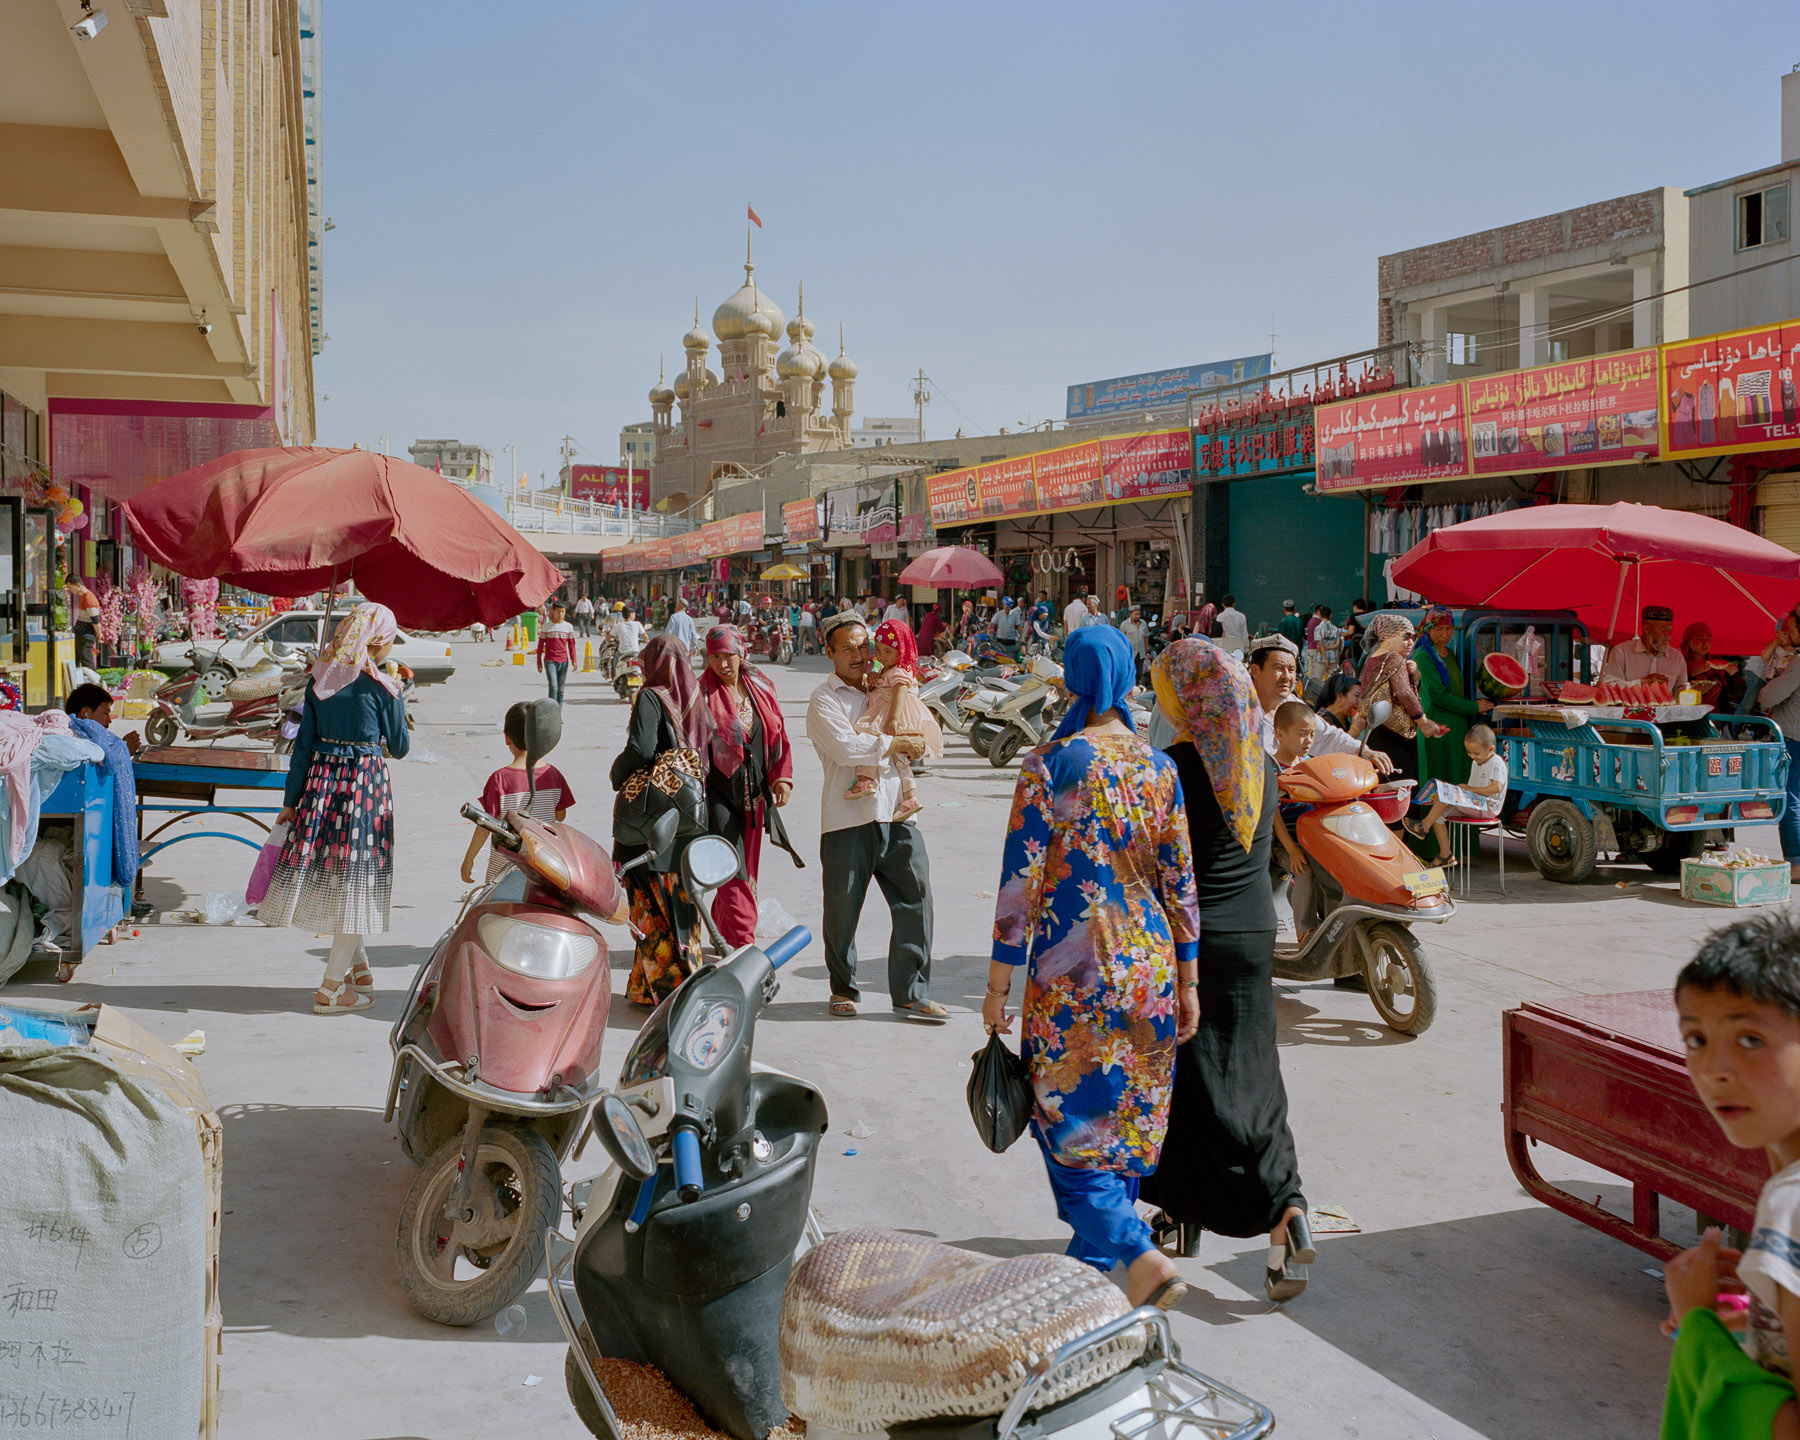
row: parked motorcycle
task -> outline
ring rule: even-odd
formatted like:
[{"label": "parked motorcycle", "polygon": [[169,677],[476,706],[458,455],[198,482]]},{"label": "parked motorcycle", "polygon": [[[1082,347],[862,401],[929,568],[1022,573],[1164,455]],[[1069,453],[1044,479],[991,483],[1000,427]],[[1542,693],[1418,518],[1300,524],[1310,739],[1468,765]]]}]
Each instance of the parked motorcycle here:
[{"label": "parked motorcycle", "polygon": [[[389,1039],[394,1054],[384,1118],[396,1119],[403,1150],[420,1169],[402,1205],[396,1240],[398,1278],[416,1312],[446,1325],[473,1325],[513,1302],[543,1269],[545,1232],[559,1222],[562,1204],[561,1170],[602,1087],[596,1072],[612,996],[608,949],[594,921],[626,922],[626,899],[607,853],[578,829],[516,813],[497,820],[472,803],[461,814],[490,833],[509,870],[466,904],[415,978]],[[560,739],[561,708],[542,699],[533,705],[525,727],[527,784],[535,790],[535,767]]]},{"label": "parked motorcycle", "polygon": [[771,616],[766,612],[751,621],[746,628],[745,645],[752,657],[763,656],[777,664],[791,664],[795,651],[794,637],[784,609]]},{"label": "parked motorcycle", "polygon": [[277,750],[290,749],[310,672],[302,661],[283,663],[271,659],[223,681],[219,691],[229,708],[201,715],[199,707],[214,698],[208,692],[209,681],[223,673],[219,667],[206,665],[196,654],[197,666],[165,682],[151,696],[152,711],[145,723],[145,741],[156,748],[176,744],[179,740],[204,741],[239,736],[271,742]]},{"label": "parked motorcycle", "polygon": [[[580,1214],[574,1245],[552,1259],[548,1272],[550,1300],[570,1346],[564,1372],[571,1400],[590,1433],[618,1440],[619,1426],[593,1367],[601,1356],[654,1365],[717,1427],[742,1440],[761,1440],[788,1415],[780,1393],[777,1341],[780,1307],[791,1264],[806,1232],[817,1147],[828,1121],[825,1103],[812,1084],[753,1062],[756,1019],[777,993],[777,969],[810,942],[808,930],[797,926],[765,950],[751,945],[697,971],[652,1013],[625,1059],[615,1094],[604,1097],[589,1119],[613,1163],[597,1179],[573,1186],[570,1206]],[[737,857],[728,843],[705,835],[688,842],[680,865],[689,893],[699,899],[737,874]],[[699,907],[715,943],[724,948],[704,902]]]},{"label": "parked motorcycle", "polygon": [[1434,981],[1424,950],[1411,928],[1418,921],[1442,923],[1457,913],[1442,868],[1424,866],[1388,827],[1406,813],[1412,782],[1382,783],[1372,764],[1359,755],[1332,754],[1305,758],[1280,773],[1279,788],[1285,799],[1311,805],[1295,822],[1296,839],[1308,860],[1312,880],[1308,914],[1295,914],[1296,937],[1277,945],[1273,970],[1277,978],[1306,981],[1361,976],[1382,1020],[1399,1033],[1417,1036],[1431,1026],[1437,1003]]},{"label": "parked motorcycle", "polygon": [[952,649],[945,655],[936,674],[922,681],[918,695],[946,732],[968,736],[971,718],[964,705],[965,699],[978,691],[985,680],[998,678],[997,667],[980,667],[967,652]]},{"label": "parked motorcycle", "polygon": [[993,768],[1005,768],[1022,749],[1043,744],[1060,716],[1065,696],[1061,688],[1062,667],[1045,657],[1033,657],[1022,680],[1008,690],[985,689],[963,702],[972,722],[969,737],[972,745],[984,752]]}]

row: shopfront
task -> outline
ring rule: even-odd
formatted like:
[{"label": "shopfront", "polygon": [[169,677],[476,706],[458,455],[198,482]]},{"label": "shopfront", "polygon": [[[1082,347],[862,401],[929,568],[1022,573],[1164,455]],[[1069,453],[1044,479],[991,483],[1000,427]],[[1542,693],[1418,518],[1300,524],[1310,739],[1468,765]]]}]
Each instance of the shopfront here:
[{"label": "shopfront", "polygon": [[929,516],[943,543],[969,544],[990,554],[1001,568],[1010,594],[1046,594],[1058,609],[1081,591],[1096,593],[1107,610],[1117,608],[1119,587],[1154,615],[1178,604],[1188,588],[1187,515],[1193,456],[1185,428],[1100,438],[928,477]]}]

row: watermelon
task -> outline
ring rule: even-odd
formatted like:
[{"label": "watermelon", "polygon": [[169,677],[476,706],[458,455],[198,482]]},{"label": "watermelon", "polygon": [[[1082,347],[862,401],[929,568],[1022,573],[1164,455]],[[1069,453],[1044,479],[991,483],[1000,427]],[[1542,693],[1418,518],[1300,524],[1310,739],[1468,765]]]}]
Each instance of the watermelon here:
[{"label": "watermelon", "polygon": [[1562,702],[1568,704],[1588,704],[1596,701],[1597,695],[1595,687],[1572,681],[1563,684],[1559,689],[1557,698]]},{"label": "watermelon", "polygon": [[1491,700],[1501,701],[1513,698],[1525,690],[1529,678],[1523,666],[1512,656],[1496,651],[1483,658],[1477,680],[1479,689]]}]

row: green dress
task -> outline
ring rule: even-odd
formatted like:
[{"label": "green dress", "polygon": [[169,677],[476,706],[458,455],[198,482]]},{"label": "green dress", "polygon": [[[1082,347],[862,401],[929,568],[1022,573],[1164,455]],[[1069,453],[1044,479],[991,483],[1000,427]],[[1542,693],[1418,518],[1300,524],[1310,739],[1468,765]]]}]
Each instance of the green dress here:
[{"label": "green dress", "polygon": [[[1420,674],[1419,695],[1426,714],[1433,720],[1448,727],[1447,734],[1430,739],[1421,729],[1417,736],[1420,784],[1429,779],[1442,779],[1459,786],[1467,781],[1470,763],[1464,747],[1469,722],[1480,714],[1477,701],[1468,698],[1462,673],[1454,655],[1441,656],[1427,639],[1415,648],[1413,658]],[[1439,673],[1440,662],[1447,673],[1447,681]]]}]

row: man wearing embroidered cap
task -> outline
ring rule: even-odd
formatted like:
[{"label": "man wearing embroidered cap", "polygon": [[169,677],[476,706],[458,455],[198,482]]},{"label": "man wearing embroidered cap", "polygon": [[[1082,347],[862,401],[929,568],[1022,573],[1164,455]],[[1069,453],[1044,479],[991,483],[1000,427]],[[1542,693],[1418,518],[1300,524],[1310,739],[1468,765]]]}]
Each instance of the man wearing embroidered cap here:
[{"label": "man wearing embroidered cap", "polygon": [[1601,680],[1632,684],[1661,679],[1672,693],[1679,691],[1689,681],[1686,660],[1679,650],[1670,645],[1674,616],[1670,606],[1648,605],[1641,612],[1640,636],[1615,645],[1610,652],[1601,675]]}]

